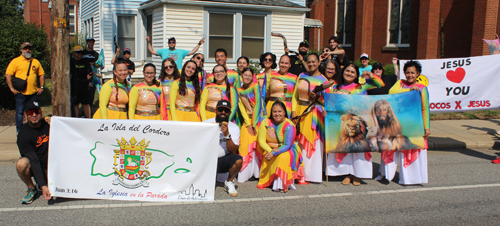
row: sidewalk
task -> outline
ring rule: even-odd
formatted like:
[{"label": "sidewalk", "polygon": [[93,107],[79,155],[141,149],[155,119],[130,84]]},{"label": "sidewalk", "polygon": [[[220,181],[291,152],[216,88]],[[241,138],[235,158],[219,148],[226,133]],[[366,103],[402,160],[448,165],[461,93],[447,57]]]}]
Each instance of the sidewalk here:
[{"label": "sidewalk", "polygon": [[[500,140],[494,134],[496,130],[500,129],[500,119],[493,119],[491,120],[449,120],[431,121],[431,135],[428,139],[429,150],[438,149],[458,149],[491,148],[500,148]],[[0,126],[0,161],[16,160],[20,157],[16,142],[16,137],[15,126]]]}]

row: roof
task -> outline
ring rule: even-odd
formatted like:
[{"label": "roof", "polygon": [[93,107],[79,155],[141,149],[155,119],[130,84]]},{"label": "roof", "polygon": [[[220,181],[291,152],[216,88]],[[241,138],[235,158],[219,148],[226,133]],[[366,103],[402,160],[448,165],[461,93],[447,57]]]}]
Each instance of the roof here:
[{"label": "roof", "polygon": [[146,0],[140,4],[139,10],[143,10],[147,8],[154,7],[161,4],[183,4],[203,6],[213,7],[217,7],[244,8],[250,8],[275,9],[291,11],[302,12],[309,12],[310,9],[301,5],[285,0]]},{"label": "roof", "polygon": [[305,7],[288,1],[286,0],[202,0],[205,1],[219,2],[232,3],[246,4],[263,5],[275,6],[290,7],[305,8]]}]

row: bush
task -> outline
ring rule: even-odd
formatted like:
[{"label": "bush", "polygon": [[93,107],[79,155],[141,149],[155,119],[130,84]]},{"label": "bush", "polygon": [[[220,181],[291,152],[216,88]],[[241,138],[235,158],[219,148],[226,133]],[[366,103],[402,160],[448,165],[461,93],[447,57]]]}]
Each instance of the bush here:
[{"label": "bush", "polygon": [[47,78],[50,76],[50,53],[48,47],[47,35],[43,26],[38,26],[33,23],[25,23],[24,21],[11,18],[0,18],[0,43],[0,48],[3,52],[0,56],[0,70],[2,74],[0,78],[0,107],[11,109],[15,106],[14,96],[8,87],[5,78],[5,72],[10,61],[21,54],[20,49],[21,44],[25,42],[30,42],[33,46],[32,57],[39,60],[45,72]]}]

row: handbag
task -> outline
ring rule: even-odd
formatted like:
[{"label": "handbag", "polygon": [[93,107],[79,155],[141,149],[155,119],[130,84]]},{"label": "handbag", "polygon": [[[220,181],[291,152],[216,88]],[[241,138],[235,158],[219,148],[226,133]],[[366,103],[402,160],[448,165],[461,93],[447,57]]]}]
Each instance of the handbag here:
[{"label": "handbag", "polygon": [[28,71],[27,70],[26,80],[24,80],[14,76],[11,80],[14,88],[15,89],[21,92],[25,91],[27,87],[27,79],[29,75],[30,69],[31,71],[32,59],[29,64]]}]

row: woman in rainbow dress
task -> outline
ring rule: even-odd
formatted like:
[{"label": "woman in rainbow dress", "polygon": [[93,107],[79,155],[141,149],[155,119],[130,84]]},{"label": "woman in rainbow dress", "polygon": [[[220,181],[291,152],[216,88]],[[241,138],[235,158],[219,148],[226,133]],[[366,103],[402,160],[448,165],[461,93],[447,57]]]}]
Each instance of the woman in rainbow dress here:
[{"label": "woman in rainbow dress", "polygon": [[291,65],[290,57],[287,55],[281,55],[279,62],[279,69],[278,73],[271,73],[268,86],[268,93],[269,99],[267,103],[266,110],[269,115],[272,106],[274,102],[279,100],[285,104],[288,116],[292,115],[291,114],[292,104],[292,99],[293,93],[295,89],[295,85],[297,80],[297,76],[293,74],[288,72]]},{"label": "woman in rainbow dress", "polygon": [[175,61],[171,58],[166,58],[162,63],[162,69],[159,78],[160,83],[161,81],[161,86],[162,90],[161,95],[161,106],[160,111],[162,116],[162,120],[169,120],[169,113],[170,109],[169,98],[170,90],[172,83],[176,80],[180,78],[180,74]]},{"label": "woman in rainbow dress", "polygon": [[260,170],[260,166],[262,159],[262,155],[257,150],[257,129],[260,122],[265,116],[262,111],[262,106],[260,93],[260,89],[257,83],[253,82],[254,74],[251,68],[248,67],[241,70],[242,80],[242,87],[237,89],[239,98],[238,104],[239,110],[242,119],[242,124],[240,132],[240,140],[239,153],[243,159],[243,164],[239,174],[238,175],[238,182],[244,182],[252,177],[259,178]]},{"label": "woman in rainbow dress", "polygon": [[296,139],[303,153],[303,168],[299,169],[299,175],[304,176],[299,178],[299,184],[308,184],[304,181],[316,182],[317,183],[322,182],[322,157],[324,138],[324,125],[323,108],[319,103],[324,101],[321,95],[316,98],[312,98],[311,94],[315,87],[321,85],[328,80],[321,74],[318,68],[319,64],[319,56],[312,52],[307,59],[307,63],[309,71],[300,74],[296,84],[292,100],[292,119],[297,116],[303,116],[295,123],[300,125],[300,132]]},{"label": "woman in rainbow dress", "polygon": [[156,69],[155,65],[151,63],[146,63],[143,68],[144,80],[140,83],[132,87],[132,88],[129,94],[129,119],[157,120],[161,120],[160,107],[160,103],[162,91],[162,88],[159,81],[156,80]]},{"label": "woman in rainbow dress", "polygon": [[296,130],[292,121],[288,119],[284,103],[280,101],[276,101],[272,106],[269,118],[263,120],[260,126],[258,134],[258,139],[259,145],[264,149],[264,156],[257,188],[264,189],[272,185],[272,191],[286,192],[290,189],[295,189],[293,182],[298,176],[297,171],[302,159],[301,153],[299,147],[295,142]]},{"label": "woman in rainbow dress", "polygon": [[216,65],[213,69],[214,79],[211,84],[206,85],[201,95],[200,108],[200,113],[202,121],[216,117],[215,108],[218,101],[224,99],[230,101],[232,106],[231,111],[229,118],[229,122],[233,120],[236,114],[238,107],[238,97],[236,89],[228,83],[227,70],[223,65]]},{"label": "woman in rainbow dress", "polygon": [[184,64],[180,78],[172,83],[170,90],[169,104],[170,106],[170,113],[169,120],[177,121],[181,121],[200,122],[198,110],[201,93],[201,89],[198,78],[197,73],[198,68],[195,62],[190,60]]},{"label": "woman in rainbow dress", "polygon": [[101,91],[99,95],[99,108],[92,117],[95,119],[128,119],[126,107],[129,101],[128,95],[132,86],[125,80],[128,76],[128,71],[127,64],[123,61],[119,61],[115,63],[113,70],[113,79],[108,81],[102,86]]}]

